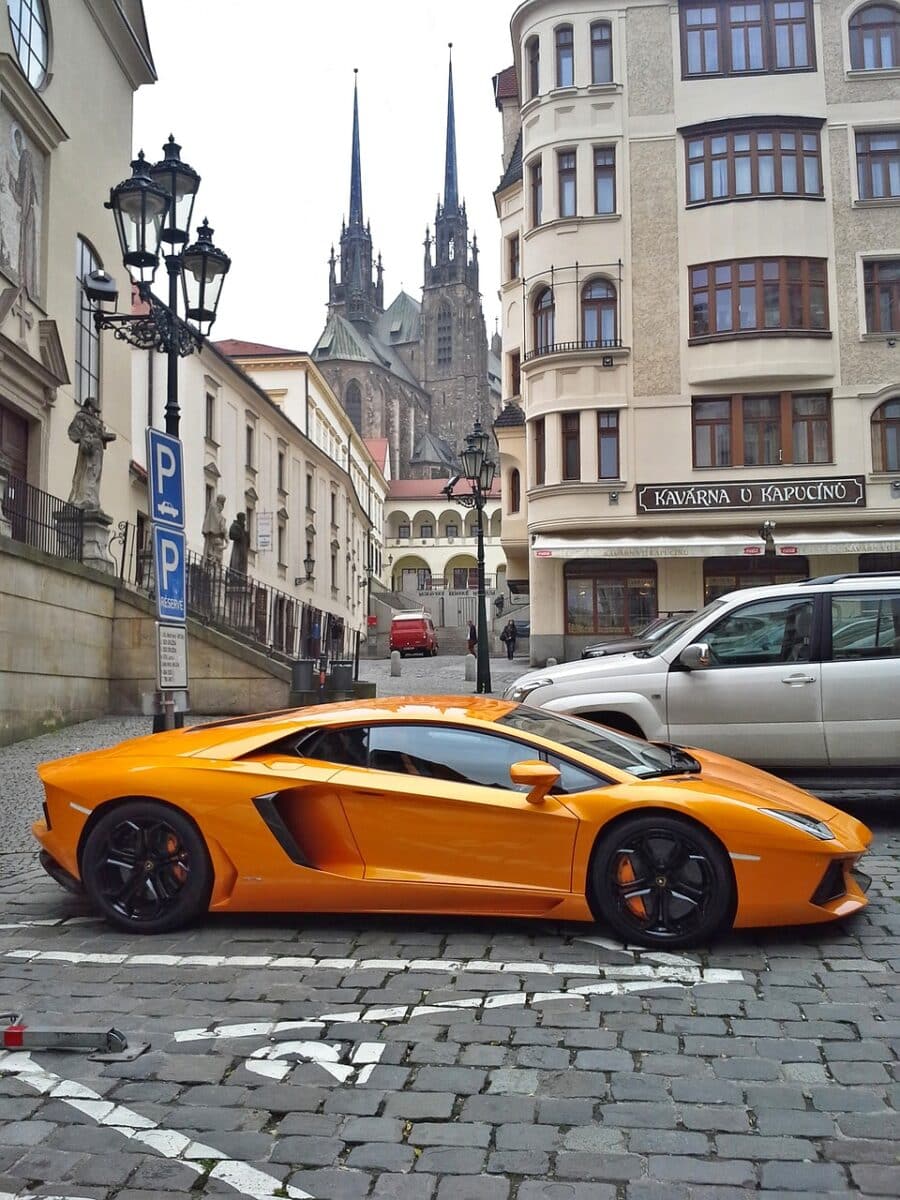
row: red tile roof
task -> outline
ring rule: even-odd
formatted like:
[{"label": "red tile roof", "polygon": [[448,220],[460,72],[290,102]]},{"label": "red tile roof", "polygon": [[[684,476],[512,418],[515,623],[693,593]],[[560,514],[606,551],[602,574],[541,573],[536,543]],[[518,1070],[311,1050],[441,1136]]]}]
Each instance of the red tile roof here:
[{"label": "red tile roof", "polygon": [[371,456],[382,471],[387,463],[389,442],[384,438],[365,438],[364,442]]},{"label": "red tile roof", "polygon": [[506,99],[518,99],[518,84],[514,65],[499,72],[494,78],[495,100],[498,106],[500,101]]},{"label": "red tile roof", "polygon": [[241,358],[258,357],[293,356],[305,354],[302,350],[291,349],[237,339],[224,339],[213,342],[213,346],[222,354],[228,357]]},{"label": "red tile roof", "polygon": [[[425,500],[444,499],[443,490],[449,481],[445,478],[416,480],[412,479],[397,479],[390,482],[387,500],[397,500],[420,499]],[[491,499],[499,499],[501,495],[499,477],[495,477],[495,481],[489,494]],[[469,489],[468,483],[461,480],[456,489],[462,494],[466,494]]]}]

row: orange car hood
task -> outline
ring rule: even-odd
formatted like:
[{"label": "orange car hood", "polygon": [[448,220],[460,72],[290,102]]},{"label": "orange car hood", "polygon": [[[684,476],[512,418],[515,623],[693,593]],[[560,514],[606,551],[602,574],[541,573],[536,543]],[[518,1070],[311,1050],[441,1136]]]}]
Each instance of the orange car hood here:
[{"label": "orange car hood", "polygon": [[769,806],[779,809],[798,812],[822,821],[829,821],[838,814],[838,810],[801,789],[762,770],[710,751],[690,748],[689,752],[702,764],[702,775],[684,777],[693,792],[721,795],[732,801],[742,801],[754,807]]}]

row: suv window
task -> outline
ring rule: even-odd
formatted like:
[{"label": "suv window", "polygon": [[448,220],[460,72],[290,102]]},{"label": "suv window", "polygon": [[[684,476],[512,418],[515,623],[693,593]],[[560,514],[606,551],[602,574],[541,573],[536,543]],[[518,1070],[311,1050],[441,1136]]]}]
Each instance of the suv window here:
[{"label": "suv window", "polygon": [[831,602],[832,656],[836,662],[878,657],[900,657],[900,592],[892,593],[867,593],[856,595],[832,595]]},{"label": "suv window", "polygon": [[793,597],[757,601],[730,612],[708,630],[701,639],[709,644],[713,665],[728,666],[743,666],[775,664],[809,660],[813,600]]}]

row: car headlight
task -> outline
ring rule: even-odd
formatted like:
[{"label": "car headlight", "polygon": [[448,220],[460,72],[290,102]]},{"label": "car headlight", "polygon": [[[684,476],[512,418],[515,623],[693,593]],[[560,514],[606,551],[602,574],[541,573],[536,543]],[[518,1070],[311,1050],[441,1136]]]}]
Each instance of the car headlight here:
[{"label": "car headlight", "polygon": [[767,809],[761,809],[760,811],[795,828],[806,832],[823,841],[834,840],[835,836],[831,829],[822,821],[799,812]]},{"label": "car headlight", "polygon": [[520,682],[511,684],[506,690],[504,694],[504,698],[519,703],[523,702],[528,695],[535,690],[542,687],[551,685],[553,682],[552,678],[546,677],[527,682]]}]

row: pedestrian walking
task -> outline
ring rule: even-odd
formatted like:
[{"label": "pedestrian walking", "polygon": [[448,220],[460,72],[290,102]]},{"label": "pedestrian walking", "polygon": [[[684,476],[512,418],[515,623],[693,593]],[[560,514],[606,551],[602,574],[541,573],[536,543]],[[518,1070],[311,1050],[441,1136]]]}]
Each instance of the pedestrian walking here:
[{"label": "pedestrian walking", "polygon": [[478,636],[476,627],[471,618],[468,622],[467,649],[469,654],[475,655],[478,641]]},{"label": "pedestrian walking", "polygon": [[508,660],[513,660],[515,653],[517,638],[517,631],[514,619],[510,619],[503,628],[499,636],[501,641],[505,644]]}]

